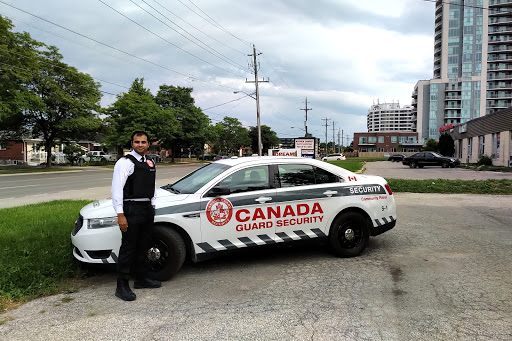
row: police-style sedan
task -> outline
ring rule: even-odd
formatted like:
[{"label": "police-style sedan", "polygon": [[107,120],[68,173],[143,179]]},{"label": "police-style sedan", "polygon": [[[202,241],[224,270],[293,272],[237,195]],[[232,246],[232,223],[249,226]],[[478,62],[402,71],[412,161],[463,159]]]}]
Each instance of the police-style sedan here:
[{"label": "police-style sedan", "polygon": [[[154,243],[147,253],[148,260],[151,264],[153,279],[167,280],[177,273],[187,256],[196,261],[207,259],[223,251],[317,238],[326,238],[335,253],[342,257],[352,257],[361,254],[366,247],[370,236],[376,236],[393,228],[396,223],[396,208],[392,192],[385,179],[375,176],[356,174],[331,164],[308,158],[290,157],[250,157],[222,160],[209,164],[187,175],[175,183],[158,188],[156,201]],[[87,263],[115,263],[121,242],[121,233],[116,221],[116,215],[110,199],[103,199],[89,204],[82,209],[71,235],[74,258]]]}]

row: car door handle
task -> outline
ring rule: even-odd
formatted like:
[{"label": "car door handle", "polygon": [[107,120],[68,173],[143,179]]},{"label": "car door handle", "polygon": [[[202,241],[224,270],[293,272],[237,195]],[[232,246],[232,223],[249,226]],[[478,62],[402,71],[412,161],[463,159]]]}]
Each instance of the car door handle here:
[{"label": "car door handle", "polygon": [[323,194],[329,197],[338,193],[337,191],[327,190],[329,191],[324,192]]},{"label": "car door handle", "polygon": [[273,199],[270,197],[260,197],[254,200],[260,203],[264,203]]}]

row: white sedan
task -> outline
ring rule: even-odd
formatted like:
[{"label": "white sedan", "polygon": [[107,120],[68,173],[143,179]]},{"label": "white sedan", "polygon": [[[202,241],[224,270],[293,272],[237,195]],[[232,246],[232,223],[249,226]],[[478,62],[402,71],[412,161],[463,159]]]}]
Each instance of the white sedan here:
[{"label": "white sedan", "polygon": [[[390,187],[382,177],[356,174],[331,164],[308,158],[290,157],[253,157],[249,158],[223,159],[207,165],[193,172],[174,183],[158,188],[156,201],[154,243],[147,253],[148,260],[151,264],[153,279],[167,280],[177,273],[187,256],[196,262],[215,256],[224,251],[317,238],[327,239],[335,253],[342,257],[352,257],[361,254],[366,247],[370,236],[376,236],[393,228],[396,223],[396,206]],[[103,199],[89,204],[82,209],[71,235],[74,258],[86,263],[116,263],[121,241],[121,232],[116,222],[116,216],[111,199]]]},{"label": "white sedan", "polygon": [[322,161],[335,161],[346,160],[346,158],[343,154],[339,153],[333,153],[335,154],[330,154],[325,157],[322,158]]}]

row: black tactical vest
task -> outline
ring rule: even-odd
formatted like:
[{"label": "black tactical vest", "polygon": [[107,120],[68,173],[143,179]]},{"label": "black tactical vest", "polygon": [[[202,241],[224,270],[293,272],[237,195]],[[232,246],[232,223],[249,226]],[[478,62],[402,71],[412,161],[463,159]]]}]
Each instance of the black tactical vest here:
[{"label": "black tactical vest", "polygon": [[136,199],[147,198],[151,199],[154,195],[156,174],[156,169],[154,163],[149,159],[145,162],[140,162],[131,154],[124,156],[133,162],[134,166],[134,172],[129,176],[123,189],[123,199]]}]

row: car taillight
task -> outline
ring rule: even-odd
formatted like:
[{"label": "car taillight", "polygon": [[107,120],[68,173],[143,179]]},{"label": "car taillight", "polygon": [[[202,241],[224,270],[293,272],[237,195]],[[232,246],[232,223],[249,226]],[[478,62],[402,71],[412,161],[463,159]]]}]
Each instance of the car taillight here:
[{"label": "car taillight", "polygon": [[392,195],[392,191],[389,185],[388,185],[386,182],[385,187],[389,195]]}]

